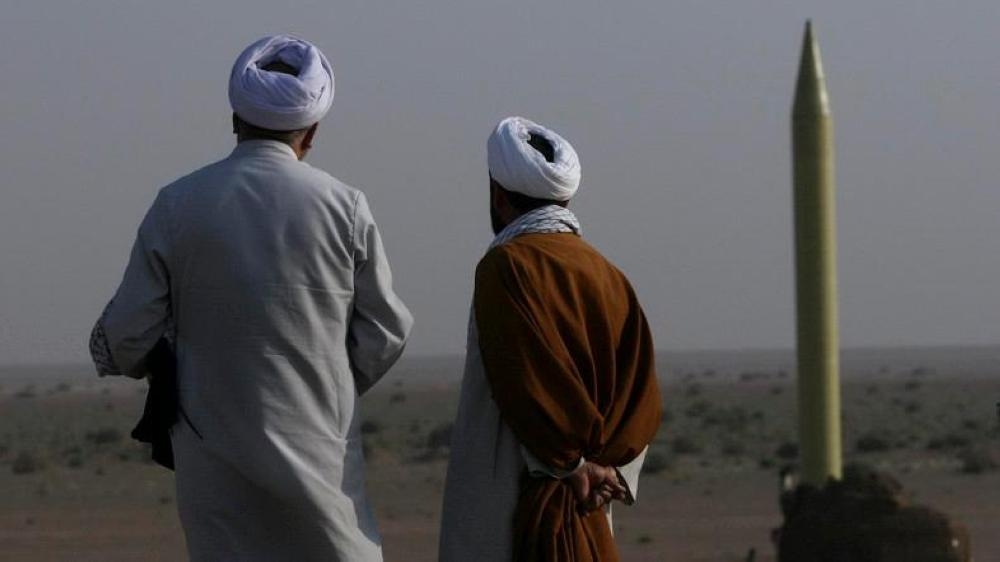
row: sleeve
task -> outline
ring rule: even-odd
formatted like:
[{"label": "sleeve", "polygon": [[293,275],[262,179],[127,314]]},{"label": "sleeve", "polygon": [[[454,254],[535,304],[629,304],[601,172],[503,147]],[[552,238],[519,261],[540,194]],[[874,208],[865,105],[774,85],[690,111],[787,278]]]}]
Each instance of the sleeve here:
[{"label": "sleeve", "polygon": [[626,497],[624,503],[627,505],[633,505],[638,497],[638,482],[644,460],[648,451],[648,446],[641,451],[637,457],[628,463],[622,466],[616,467],[620,483],[626,487]]},{"label": "sleeve", "polygon": [[115,362],[110,349],[110,344],[103,327],[104,321],[107,311],[111,304],[110,302],[105,308],[103,313],[92,329],[89,342],[89,349],[92,360],[100,377],[111,376],[121,376],[121,373]]},{"label": "sleeve", "polygon": [[[634,505],[638,494],[638,481],[641,470],[648,448],[647,446],[635,459],[622,466],[615,467],[619,481],[626,489],[626,496],[624,501],[625,505]],[[556,468],[542,462],[525,447],[521,446],[521,453],[530,476],[537,478],[549,477],[562,480],[586,462],[582,457],[575,467],[564,470]]]},{"label": "sleeve", "polygon": [[581,457],[575,466],[565,469],[561,469],[554,467],[542,462],[525,447],[521,445],[520,450],[530,477],[541,478],[548,477],[558,479],[562,479],[568,476],[585,463],[585,459]]},{"label": "sleeve", "polygon": [[134,378],[142,378],[145,374],[145,357],[167,329],[170,319],[170,280],[166,264],[167,234],[161,215],[164,210],[159,196],[146,215],[139,229],[123,279],[113,299],[109,303],[91,333],[90,351],[99,375],[124,375]]},{"label": "sleeve", "polygon": [[401,355],[412,327],[413,319],[407,308],[393,290],[391,272],[378,229],[364,196],[359,193],[355,206],[354,229],[355,265],[354,280],[354,303],[348,331],[348,350],[357,391],[361,394],[368,390],[382,377]]}]

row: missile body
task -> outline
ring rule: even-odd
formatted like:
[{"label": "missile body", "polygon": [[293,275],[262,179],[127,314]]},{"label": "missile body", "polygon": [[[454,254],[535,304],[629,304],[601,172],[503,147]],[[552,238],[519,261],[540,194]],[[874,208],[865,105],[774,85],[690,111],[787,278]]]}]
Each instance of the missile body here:
[{"label": "missile body", "polygon": [[792,112],[793,180],[795,249],[799,435],[803,482],[821,486],[831,477],[840,479],[842,466],[841,421],[839,372],[839,345],[833,124],[819,50],[811,25],[807,21]]}]

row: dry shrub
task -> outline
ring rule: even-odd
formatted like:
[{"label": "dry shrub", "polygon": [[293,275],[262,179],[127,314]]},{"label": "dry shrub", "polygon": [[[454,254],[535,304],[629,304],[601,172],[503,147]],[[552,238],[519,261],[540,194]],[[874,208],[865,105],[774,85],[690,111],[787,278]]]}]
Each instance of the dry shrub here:
[{"label": "dry shrub", "polygon": [[430,432],[428,436],[427,447],[432,450],[443,449],[450,448],[451,435],[453,426],[451,423],[447,423],[438,426]]},{"label": "dry shrub", "polygon": [[382,431],[382,427],[380,423],[374,420],[366,420],[360,425],[360,430],[361,434],[366,435],[371,435],[376,434]]},{"label": "dry shrub", "polygon": [[685,415],[690,418],[696,418],[706,415],[711,409],[711,403],[706,400],[698,400],[688,407],[685,411]]},{"label": "dry shrub", "polygon": [[777,447],[775,451],[775,456],[780,459],[785,460],[791,460],[796,459],[799,455],[799,447],[796,442],[786,441]]},{"label": "dry shrub", "polygon": [[103,427],[94,431],[85,433],[85,439],[95,445],[106,445],[120,442],[123,438],[122,434],[118,429],[111,427]]},{"label": "dry shrub", "polygon": [[418,462],[429,462],[447,457],[449,453],[453,424],[449,423],[437,425],[428,435],[426,443],[426,450],[418,455],[415,459]]},{"label": "dry shrub", "polygon": [[14,397],[20,399],[26,399],[35,398],[37,394],[36,391],[36,387],[33,385],[29,385],[21,390],[14,394]]},{"label": "dry shrub", "polygon": [[704,416],[703,423],[706,426],[718,425],[729,433],[740,433],[747,429],[749,421],[751,417],[747,410],[739,406],[733,406],[726,408],[719,408],[711,411]]},{"label": "dry shrub", "polygon": [[855,445],[855,449],[861,453],[871,453],[888,451],[891,447],[889,440],[877,434],[869,433],[858,438]]},{"label": "dry shrub", "polygon": [[968,474],[978,474],[995,471],[1000,467],[1000,460],[996,452],[984,447],[971,447],[961,451],[958,455],[958,459],[962,462],[961,472]]},{"label": "dry shrub", "polygon": [[664,408],[662,412],[661,420],[661,424],[668,424],[674,421],[675,417],[673,411],[669,409]]},{"label": "dry shrub", "polygon": [[661,472],[670,468],[670,462],[666,455],[658,451],[650,451],[647,455],[643,463],[642,470],[642,474],[656,474]]},{"label": "dry shrub", "polygon": [[691,438],[682,435],[675,438],[672,444],[672,451],[677,454],[696,454],[702,451],[701,445],[696,442]]},{"label": "dry shrub", "polygon": [[972,431],[978,431],[982,429],[982,426],[978,420],[972,418],[963,420],[962,425],[962,429]]},{"label": "dry shrub", "polygon": [[940,437],[931,439],[927,445],[927,450],[959,449],[970,446],[970,440],[966,437],[957,433],[950,433]]},{"label": "dry shrub", "polygon": [[746,451],[746,448],[743,442],[735,439],[728,439],[723,442],[721,449],[722,455],[728,457],[738,457],[744,455]]},{"label": "dry shrub", "polygon": [[22,451],[14,460],[11,466],[13,474],[21,475],[34,473],[44,469],[45,465],[44,461],[39,456],[27,451]]},{"label": "dry shrub", "polygon": [[697,383],[695,383],[686,387],[684,392],[685,396],[690,397],[696,397],[701,395],[703,391],[703,386]]}]

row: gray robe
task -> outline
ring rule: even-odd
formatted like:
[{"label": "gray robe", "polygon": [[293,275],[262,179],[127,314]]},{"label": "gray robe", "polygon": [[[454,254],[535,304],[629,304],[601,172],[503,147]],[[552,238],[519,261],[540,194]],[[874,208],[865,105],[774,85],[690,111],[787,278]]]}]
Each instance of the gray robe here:
[{"label": "gray robe", "polygon": [[380,537],[366,498],[357,397],[376,383],[401,354],[413,321],[407,309],[392,290],[390,270],[377,229],[363,194],[297,159],[291,148],[277,141],[241,142],[228,158],[197,171],[162,189],[141,225],[122,284],[99,323],[115,366],[124,375],[143,376],[143,357],[171,325],[175,332],[181,405],[191,425],[182,420],[171,432],[175,454],[178,507],[192,561],[381,561]]}]

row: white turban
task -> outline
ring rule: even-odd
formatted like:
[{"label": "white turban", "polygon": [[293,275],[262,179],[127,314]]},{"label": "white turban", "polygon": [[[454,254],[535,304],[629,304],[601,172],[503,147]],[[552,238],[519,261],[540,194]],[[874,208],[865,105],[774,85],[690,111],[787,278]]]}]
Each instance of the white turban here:
[{"label": "white turban", "polygon": [[[245,49],[237,59],[232,69],[229,84],[229,98],[232,109],[244,121],[261,128],[279,131],[290,131],[306,128],[320,121],[331,107],[334,95],[334,76],[330,63],[319,49],[304,40],[285,35],[276,35],[262,38]],[[274,62],[281,62],[297,70],[297,75],[267,71],[262,68]]]},{"label": "white turban", "polygon": [[[577,155],[570,143],[554,132],[523,117],[508,117],[500,122],[488,139],[488,166],[492,178],[507,190],[520,193],[534,198],[561,201],[572,199],[577,190],[581,179],[581,170]],[[527,142],[532,135],[544,137],[554,148],[554,162],[548,162],[545,156]]]}]

